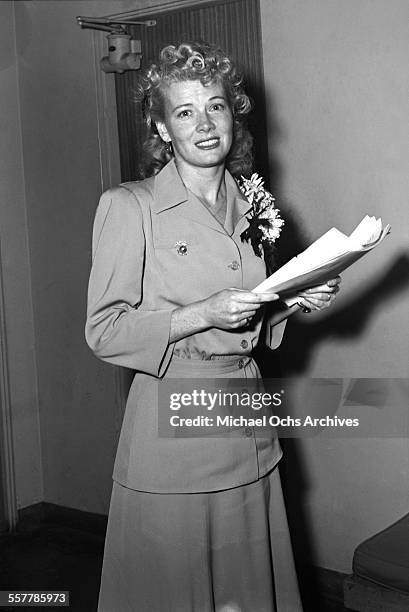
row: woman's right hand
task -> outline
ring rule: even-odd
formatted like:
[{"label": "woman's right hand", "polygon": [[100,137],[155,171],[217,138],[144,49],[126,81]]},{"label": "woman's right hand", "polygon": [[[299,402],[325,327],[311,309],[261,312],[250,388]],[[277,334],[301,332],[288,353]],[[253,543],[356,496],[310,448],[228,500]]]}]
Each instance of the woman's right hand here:
[{"label": "woman's right hand", "polygon": [[278,300],[279,296],[273,293],[254,293],[251,291],[233,288],[223,290],[212,295],[208,298],[200,302],[200,314],[207,326],[227,330],[240,328],[250,323],[251,319],[262,306],[266,303]]}]

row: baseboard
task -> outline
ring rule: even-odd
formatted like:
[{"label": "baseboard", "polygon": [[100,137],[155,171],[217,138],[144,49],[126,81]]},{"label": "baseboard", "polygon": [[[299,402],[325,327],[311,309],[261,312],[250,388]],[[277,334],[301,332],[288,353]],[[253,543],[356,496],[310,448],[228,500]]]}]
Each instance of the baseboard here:
[{"label": "baseboard", "polygon": [[316,566],[303,565],[297,567],[302,597],[305,610],[309,611],[326,610],[325,603],[332,603],[343,606],[343,584],[347,574],[333,570]]},{"label": "baseboard", "polygon": [[325,568],[314,567],[316,574],[320,592],[323,593],[326,599],[338,603],[343,604],[343,584],[347,574]]},{"label": "baseboard", "polygon": [[17,531],[29,531],[46,526],[60,526],[83,531],[99,535],[105,535],[107,523],[107,516],[58,505],[47,502],[41,502],[27,507],[23,508],[18,511],[18,519]]},{"label": "baseboard", "polygon": [[389,589],[368,580],[359,577],[355,575],[349,575],[344,582],[344,596],[345,606],[352,610],[370,612],[407,612],[409,609],[409,594]]}]

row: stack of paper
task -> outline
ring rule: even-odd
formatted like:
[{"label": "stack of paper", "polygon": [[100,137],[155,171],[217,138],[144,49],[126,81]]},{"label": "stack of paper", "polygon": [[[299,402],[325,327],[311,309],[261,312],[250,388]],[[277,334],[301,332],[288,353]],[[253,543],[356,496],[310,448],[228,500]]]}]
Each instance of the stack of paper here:
[{"label": "stack of paper", "polygon": [[321,284],[336,276],[376,246],[381,243],[390,230],[390,224],[383,228],[381,219],[366,215],[349,237],[335,228],[331,229],[318,239],[300,254],[292,259],[255,288],[253,292],[262,292],[271,291],[277,293],[281,296],[291,296],[309,287]]}]

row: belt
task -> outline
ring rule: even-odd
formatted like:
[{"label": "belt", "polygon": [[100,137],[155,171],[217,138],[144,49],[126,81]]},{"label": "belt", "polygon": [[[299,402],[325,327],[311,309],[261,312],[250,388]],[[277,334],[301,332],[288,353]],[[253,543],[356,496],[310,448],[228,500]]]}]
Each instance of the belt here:
[{"label": "belt", "polygon": [[255,363],[251,356],[242,356],[231,355],[227,356],[216,356],[216,358],[207,360],[195,359],[189,359],[173,356],[166,373],[166,377],[187,377],[201,376],[208,377],[214,375],[218,375],[221,377],[230,373],[244,369],[251,365],[254,369]]}]

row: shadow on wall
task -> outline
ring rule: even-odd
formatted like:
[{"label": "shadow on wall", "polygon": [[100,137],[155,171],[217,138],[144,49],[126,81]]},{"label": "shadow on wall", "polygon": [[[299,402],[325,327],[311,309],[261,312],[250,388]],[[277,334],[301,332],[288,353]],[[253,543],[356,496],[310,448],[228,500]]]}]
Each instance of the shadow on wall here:
[{"label": "shadow on wall", "polygon": [[363,335],[376,311],[399,294],[407,290],[409,283],[409,251],[401,254],[389,267],[358,295],[333,312],[323,315],[314,322],[306,323],[299,319],[294,319],[288,327],[286,341],[281,353],[281,360],[284,376],[302,376],[307,371],[311,355],[319,343],[323,342],[327,337],[338,338],[357,338]]},{"label": "shadow on wall", "polygon": [[[299,316],[292,319],[286,330],[285,341],[279,351],[263,353],[259,363],[263,376],[273,378],[281,375],[286,377],[306,375],[310,362],[310,358],[318,345],[330,337],[352,338],[361,336],[369,325],[374,314],[385,304],[407,289],[409,282],[409,250],[404,250],[386,270],[373,280],[360,294],[356,295],[342,306],[330,311],[326,314],[322,313],[316,320],[309,320]],[[306,248],[311,242],[303,230],[301,217],[297,213],[297,207],[284,196],[284,179],[285,171],[276,151],[280,142],[286,137],[285,129],[279,119],[274,97],[269,91],[265,98],[268,114],[269,143],[274,142],[274,150],[269,150],[269,174],[270,180],[268,186],[275,197],[278,208],[282,211],[285,223],[275,255],[276,263],[275,268],[279,267]]]},{"label": "shadow on wall", "polygon": [[[258,347],[256,357],[264,378],[297,377],[307,376],[312,355],[319,345],[329,338],[359,338],[365,333],[377,311],[406,290],[409,283],[409,251],[404,251],[388,267],[360,292],[335,310],[314,319],[307,319],[301,315],[293,318],[287,329],[282,347],[274,352]],[[311,533],[306,506],[306,501],[311,485],[310,476],[301,445],[292,437],[280,441],[284,451],[284,458],[280,466],[289,523],[299,575],[303,601],[306,608],[313,609],[319,588],[309,568],[317,563],[317,551]],[[278,207],[282,212],[286,222],[279,243],[279,251],[275,256],[277,268],[306,248],[310,242],[305,235],[294,205],[286,199],[283,188],[285,171],[276,153],[270,150],[270,190],[276,198]],[[269,122],[270,141],[278,144],[285,134],[276,114],[274,99],[267,99]]]},{"label": "shadow on wall", "polygon": [[[375,279],[372,284],[338,310],[311,323],[304,323],[300,320],[293,320],[286,331],[286,341],[282,350],[281,370],[284,377],[304,376],[308,369],[310,358],[317,345],[330,337],[360,337],[369,325],[376,311],[398,294],[406,290],[409,283],[409,253],[403,253],[383,274]],[[311,570],[312,566],[317,565],[317,552],[312,536],[306,508],[306,502],[311,486],[308,470],[308,464],[303,456],[302,448],[297,439],[280,440],[284,451],[284,459],[280,469],[283,482],[283,488],[295,557],[297,564],[304,606],[310,610],[317,604],[316,597],[320,590],[320,585],[316,582],[317,578]]]},{"label": "shadow on wall", "polygon": [[[286,330],[285,341],[278,351],[265,351],[259,347],[257,357],[263,376],[267,378],[302,376],[307,374],[311,357],[318,345],[328,338],[359,338],[370,325],[372,317],[380,308],[398,295],[406,291],[409,284],[409,250],[404,250],[390,265],[357,295],[345,302],[342,307],[332,309],[326,314],[322,313],[316,320],[295,316]],[[301,219],[297,214],[295,206],[285,198],[283,186],[285,171],[275,151],[269,151],[269,174],[270,180],[267,186],[275,196],[278,208],[282,211],[285,223],[279,242],[278,250],[274,252],[275,262],[273,269],[279,267],[306,248],[311,243],[303,231]],[[266,100],[269,117],[269,141],[278,144],[285,136],[285,132],[279,121],[273,97],[269,94]]]},{"label": "shadow on wall", "polygon": [[[293,320],[288,327],[286,341],[282,351],[284,354],[281,365],[284,377],[302,376],[307,372],[310,358],[317,345],[330,337],[361,337],[376,311],[398,294],[406,290],[409,283],[409,253],[402,253],[391,266],[368,287],[338,310],[311,323],[304,323],[300,320]],[[306,500],[311,486],[306,462],[297,439],[286,439],[281,441],[284,452],[284,460],[281,468],[283,487],[295,556],[297,562],[304,606],[308,607],[316,604],[315,597],[320,588],[309,566],[316,565],[317,554],[306,512]]]}]

